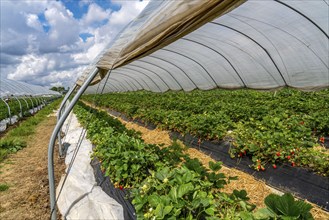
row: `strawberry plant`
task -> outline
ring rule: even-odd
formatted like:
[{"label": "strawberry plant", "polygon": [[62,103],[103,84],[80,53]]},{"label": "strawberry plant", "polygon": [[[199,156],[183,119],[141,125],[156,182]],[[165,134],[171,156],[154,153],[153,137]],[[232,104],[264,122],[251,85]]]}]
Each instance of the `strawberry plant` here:
[{"label": "strawberry plant", "polygon": [[97,157],[102,161],[102,165],[105,169],[105,175],[110,177],[112,181],[124,186],[125,187],[130,187],[139,183],[149,175],[149,170],[154,170],[160,158],[153,151],[159,150],[154,146],[150,146],[145,144],[139,139],[133,138],[129,136],[124,133],[116,135],[108,131],[106,133],[102,133],[102,135],[106,135],[106,138],[102,139],[102,141],[97,143],[93,156]]},{"label": "strawberry plant", "polygon": [[225,211],[220,213],[220,210],[229,210],[230,214],[233,212],[238,215],[243,211],[250,212],[255,207],[247,202],[248,198],[245,191],[239,191],[235,190],[232,194],[221,193],[218,189],[223,187],[226,184],[225,177],[222,173],[216,173],[221,167],[221,163],[210,163],[209,166],[212,170],[208,170],[200,164],[197,159],[187,161],[182,167],[170,169],[169,167],[165,167],[155,172],[143,182],[143,185],[138,189],[133,190],[133,200],[132,202],[135,206],[138,219],[220,219],[228,215]]},{"label": "strawberry plant", "polygon": [[255,219],[280,219],[284,220],[285,219],[312,220],[313,218],[310,212],[312,206],[306,202],[300,201],[295,201],[294,197],[289,193],[282,195],[282,196],[271,194],[265,198],[265,202],[266,208],[260,209],[253,215]]},{"label": "strawberry plant", "polygon": [[234,147],[230,151],[232,157],[234,157],[238,152],[245,151],[249,152],[252,156],[252,160],[255,162],[254,167],[259,170],[258,165],[264,166],[268,163],[274,164],[280,162],[287,162],[292,163],[299,159],[298,158],[300,153],[297,149],[305,147],[311,147],[316,141],[312,134],[311,129],[299,124],[299,116],[295,115],[289,115],[286,113],[282,113],[284,114],[278,115],[274,118],[269,116],[264,117],[261,121],[255,120],[251,118],[249,122],[239,123],[233,135],[234,139],[233,143]]},{"label": "strawberry plant", "polygon": [[74,110],[78,118],[83,125],[87,127],[88,132],[87,136],[96,146],[96,147],[92,156],[97,157],[101,162],[102,169],[104,170],[106,176],[109,176],[116,185],[126,187],[136,186],[149,175],[149,172],[167,164],[175,165],[181,162],[181,158],[187,158],[183,155],[181,146],[175,142],[169,147],[160,149],[159,146],[147,144],[140,138],[140,134],[133,130],[129,130],[116,119],[113,118],[104,112],[93,109],[87,106],[82,103],[78,103]]}]

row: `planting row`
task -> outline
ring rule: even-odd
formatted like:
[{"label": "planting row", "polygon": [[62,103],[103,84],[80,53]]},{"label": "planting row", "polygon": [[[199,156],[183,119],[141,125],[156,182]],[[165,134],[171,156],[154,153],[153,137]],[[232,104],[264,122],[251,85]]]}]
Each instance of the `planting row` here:
[{"label": "planting row", "polygon": [[329,152],[324,148],[325,138],[329,131],[329,89],[317,92],[303,92],[291,89],[284,89],[275,92],[264,92],[249,90],[238,90],[234,91],[222,90],[182,92],[153,93],[143,91],[137,92],[117,93],[98,95],[87,95],[82,98],[89,102],[95,101],[97,105],[121,112],[132,118],[138,118],[156,125],[161,128],[177,131],[184,135],[189,133],[199,138],[200,142],[205,139],[210,140],[228,140],[233,144],[228,153],[233,157],[243,157],[248,156],[252,158],[253,166],[256,170],[264,170],[265,165],[271,164],[274,170],[279,163],[288,163],[292,166],[300,166],[307,167],[325,176],[329,174]]},{"label": "planting row", "polygon": [[141,138],[139,133],[125,128],[121,123],[104,112],[93,109],[79,102],[74,111],[80,122],[87,130],[87,138],[91,140],[95,147],[92,157],[97,157],[101,164],[101,168],[104,175],[108,176],[117,188],[121,189],[125,188],[135,208],[137,219],[287,219],[288,215],[292,219],[313,219],[310,213],[311,205],[296,200],[289,194],[279,196],[271,194],[265,200],[266,207],[255,211],[255,206],[249,203],[246,190],[235,190],[231,193],[220,192],[222,188],[237,177],[227,177],[222,173],[220,173],[221,163],[209,163],[209,169],[205,168],[198,159],[191,159],[185,154],[182,146],[175,142],[168,147],[146,144]]},{"label": "planting row", "polygon": [[30,117],[21,123],[16,127],[12,129],[2,137],[1,136],[0,145],[0,162],[4,160],[7,156],[8,154],[18,152],[16,151],[20,150],[26,146],[26,139],[35,132],[35,128],[40,122],[46,118],[46,116],[53,112],[53,110],[57,108],[60,102],[60,100],[56,100],[44,108],[39,111],[38,113],[31,117]]},{"label": "planting row", "polygon": [[[52,97],[33,97],[17,98],[11,97],[9,98],[5,98],[2,100],[0,100],[0,121],[7,118],[14,116],[14,115],[22,117],[31,115],[30,109],[33,109],[45,104],[53,99]],[[8,105],[10,109],[10,114],[9,116]],[[3,103],[6,102],[7,104]]]}]

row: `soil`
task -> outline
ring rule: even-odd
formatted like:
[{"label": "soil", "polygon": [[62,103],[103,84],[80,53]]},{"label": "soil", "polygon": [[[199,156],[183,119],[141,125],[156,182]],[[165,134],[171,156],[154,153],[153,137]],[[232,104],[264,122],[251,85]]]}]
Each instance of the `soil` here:
[{"label": "soil", "polygon": [[[56,118],[52,115],[38,125],[37,126],[35,134],[30,136],[27,141],[27,147],[16,153],[11,155],[4,161],[0,165],[0,183],[9,185],[9,189],[0,193],[0,219],[16,219],[50,219],[49,191],[48,184],[47,159],[48,143],[52,132],[56,122]],[[55,155],[54,159],[55,167],[55,178],[58,182],[65,169],[65,165],[63,160],[59,158],[58,153],[55,149]]]}]

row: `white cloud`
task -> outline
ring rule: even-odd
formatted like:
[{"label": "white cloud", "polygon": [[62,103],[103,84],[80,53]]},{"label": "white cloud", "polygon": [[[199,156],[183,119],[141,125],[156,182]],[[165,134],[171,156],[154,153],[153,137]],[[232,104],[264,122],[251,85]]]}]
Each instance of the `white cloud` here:
[{"label": "white cloud", "polygon": [[84,15],[82,19],[82,23],[85,25],[89,25],[95,22],[100,22],[109,18],[110,12],[109,10],[105,10],[96,4],[90,4],[88,10],[87,14]]},{"label": "white cloud", "polygon": [[74,19],[72,12],[71,12],[64,7],[62,3],[56,2],[52,2],[51,5],[52,7],[48,8],[45,12],[45,17],[51,27],[49,33],[49,37],[57,46],[61,46],[67,44],[71,44],[77,41],[78,37],[79,29],[79,25],[78,21]]},{"label": "white cloud", "polygon": [[18,80],[23,80],[30,77],[34,78],[44,73],[47,69],[48,61],[46,57],[44,56],[41,57],[33,54],[27,54],[29,55],[25,55],[20,59],[21,63],[16,67],[16,71],[7,75],[9,79]]},{"label": "white cloud", "polygon": [[42,31],[43,30],[42,25],[39,20],[37,15],[35,14],[27,14],[26,17],[26,22],[28,26],[33,28],[38,31]]},{"label": "white cloud", "polygon": [[110,23],[114,25],[123,25],[127,24],[137,16],[144,8],[148,3],[148,1],[137,1],[133,2],[129,1],[113,1],[113,3],[116,3],[121,5],[121,9],[118,11],[116,11],[111,14]]},{"label": "white cloud", "polygon": [[91,4],[93,1],[94,0],[80,0],[79,2],[79,6],[82,7],[82,6]]},{"label": "white cloud", "polygon": [[[74,17],[72,12],[68,10],[62,2],[49,0],[41,1],[30,0],[32,1],[7,1],[1,2],[1,55],[1,77],[47,86],[56,85],[71,86],[77,78],[85,69],[127,23],[137,16],[147,3],[138,1],[114,1],[122,6],[119,11],[112,11],[109,9],[104,9],[97,5],[94,1],[86,0],[79,2],[80,6],[88,5],[88,12],[79,19]],[[80,33],[89,33],[92,37],[88,37],[85,41],[80,38]],[[39,19],[39,15],[44,15],[44,22]],[[44,25],[49,27],[48,31],[44,31]]]}]

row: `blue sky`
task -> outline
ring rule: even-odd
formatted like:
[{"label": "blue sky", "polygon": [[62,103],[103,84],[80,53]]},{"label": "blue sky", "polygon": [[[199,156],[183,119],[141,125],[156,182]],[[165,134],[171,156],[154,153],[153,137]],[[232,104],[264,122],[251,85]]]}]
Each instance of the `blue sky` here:
[{"label": "blue sky", "polygon": [[126,1],[114,0],[62,0],[58,1],[50,0],[35,0],[29,1],[21,0],[17,1],[11,0],[0,0],[0,29],[1,33],[0,56],[0,68],[1,78],[5,78],[45,86],[71,86],[82,72],[116,35],[122,28],[139,14],[147,4],[147,1],[133,0]]}]

